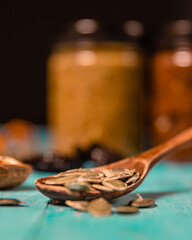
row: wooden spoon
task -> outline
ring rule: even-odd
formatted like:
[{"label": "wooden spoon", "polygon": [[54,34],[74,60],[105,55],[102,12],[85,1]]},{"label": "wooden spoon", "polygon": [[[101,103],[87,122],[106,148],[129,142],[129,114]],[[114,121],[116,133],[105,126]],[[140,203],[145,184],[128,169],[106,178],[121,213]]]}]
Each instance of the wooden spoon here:
[{"label": "wooden spoon", "polygon": [[32,168],[31,165],[23,163],[11,157],[5,156],[0,156],[0,190],[3,189],[7,189],[12,188],[21,184],[26,180],[31,173],[32,172]]},{"label": "wooden spoon", "polygon": [[99,197],[103,197],[107,199],[111,199],[119,197],[135,190],[143,181],[146,176],[153,166],[166,156],[174,152],[182,147],[192,144],[192,127],[191,127],[165,142],[138,155],[131,157],[100,167],[93,169],[98,171],[102,168],[110,169],[115,168],[124,168],[135,169],[139,172],[141,176],[139,180],[129,186],[123,191],[105,192],[101,192],[97,190],[92,190],[83,192],[71,191],[65,187],[61,186],[49,185],[44,184],[45,180],[53,178],[55,176],[44,177],[36,180],[35,183],[37,188],[41,193],[50,198],[56,200],[87,200],[94,199]]}]

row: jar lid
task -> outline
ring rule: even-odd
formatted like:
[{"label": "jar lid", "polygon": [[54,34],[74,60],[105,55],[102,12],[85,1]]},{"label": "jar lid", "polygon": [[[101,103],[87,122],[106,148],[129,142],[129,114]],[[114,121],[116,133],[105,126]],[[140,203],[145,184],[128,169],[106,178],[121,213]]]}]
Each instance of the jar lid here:
[{"label": "jar lid", "polygon": [[64,33],[58,38],[57,43],[68,42],[80,42],[99,41],[104,41],[108,38],[106,36],[103,32],[101,25],[97,20],[93,19],[80,19],[78,20],[68,24],[68,26]]},{"label": "jar lid", "polygon": [[192,21],[190,20],[176,20],[164,26],[164,27],[160,33],[156,42],[155,46],[161,50],[162,49],[180,48],[191,47],[192,43]]},{"label": "jar lid", "polygon": [[183,35],[192,35],[192,21],[190,20],[179,20],[172,22],[166,25],[164,29],[165,34],[172,36]]},{"label": "jar lid", "polygon": [[78,33],[79,34],[93,34],[97,32],[99,28],[99,25],[97,21],[93,19],[81,19],[77,21],[74,24],[74,31]]},{"label": "jar lid", "polygon": [[112,24],[114,25],[109,26],[108,30],[110,37],[113,41],[134,42],[139,42],[142,40],[144,33],[144,28],[142,23],[138,21],[134,20],[128,20],[123,22],[117,23]]},{"label": "jar lid", "polygon": [[141,22],[133,20],[128,20],[130,21],[126,21],[123,25],[123,29],[125,34],[129,37],[135,38],[139,38],[143,35],[144,31],[144,28],[142,24],[141,23]]}]

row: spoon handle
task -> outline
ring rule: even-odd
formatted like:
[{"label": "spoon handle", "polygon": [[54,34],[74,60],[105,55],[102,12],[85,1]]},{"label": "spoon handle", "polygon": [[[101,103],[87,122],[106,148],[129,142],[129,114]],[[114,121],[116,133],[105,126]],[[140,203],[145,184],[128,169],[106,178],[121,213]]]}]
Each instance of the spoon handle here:
[{"label": "spoon handle", "polygon": [[[137,158],[141,158],[146,160],[146,163],[147,161],[149,165],[149,169],[151,168],[163,158],[181,148],[185,146],[192,145],[192,127],[189,128],[183,131],[174,137],[165,142],[154,147],[136,156]],[[192,150],[191,152],[191,159],[192,157]]]}]

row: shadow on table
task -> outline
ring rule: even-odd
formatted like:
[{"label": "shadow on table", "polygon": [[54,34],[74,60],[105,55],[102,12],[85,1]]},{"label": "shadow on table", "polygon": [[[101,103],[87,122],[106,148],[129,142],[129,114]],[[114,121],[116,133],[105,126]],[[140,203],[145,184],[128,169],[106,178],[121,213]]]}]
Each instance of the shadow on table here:
[{"label": "shadow on table", "polygon": [[42,230],[42,227],[44,223],[47,212],[47,209],[50,203],[50,202],[49,200],[45,206],[45,208],[41,211],[40,212],[36,219],[35,223],[32,225],[26,233],[23,239],[24,240],[38,240],[40,239],[40,235]]},{"label": "shadow on table", "polygon": [[16,192],[32,191],[33,191],[37,190],[35,186],[30,186],[32,185],[29,186],[25,185],[21,186],[23,185],[19,186],[15,188],[4,190],[2,191]]},{"label": "shadow on table", "polygon": [[[175,194],[186,193],[184,192],[188,192],[191,190],[180,190],[176,191],[171,191],[155,192],[142,192],[140,193],[143,198],[149,198],[156,199],[171,195]],[[138,198],[136,194],[137,193],[130,193],[130,194],[123,196],[115,200],[113,200],[113,204],[116,206],[126,205],[131,201]]]}]

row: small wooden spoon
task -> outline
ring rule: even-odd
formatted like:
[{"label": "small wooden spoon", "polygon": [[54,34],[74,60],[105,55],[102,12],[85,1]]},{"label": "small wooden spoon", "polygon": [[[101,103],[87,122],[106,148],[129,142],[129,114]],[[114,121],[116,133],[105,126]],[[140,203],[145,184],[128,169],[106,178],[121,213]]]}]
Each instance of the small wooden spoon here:
[{"label": "small wooden spoon", "polygon": [[174,152],[182,147],[192,144],[192,127],[184,131],[167,141],[136,156],[127,158],[108,165],[103,166],[95,169],[94,170],[98,171],[102,168],[110,169],[115,168],[123,168],[136,169],[141,174],[140,179],[136,182],[127,187],[124,191],[103,192],[96,190],[92,190],[83,192],[71,191],[65,187],[61,186],[49,185],[44,184],[45,180],[53,178],[55,176],[44,177],[36,180],[35,183],[37,188],[41,193],[50,198],[56,200],[87,200],[94,199],[99,197],[103,197],[107,199],[111,199],[119,197],[131,192],[137,188],[143,181],[146,176],[153,166],[166,156]]},{"label": "small wooden spoon", "polygon": [[0,156],[0,190],[3,189],[7,189],[12,188],[21,184],[26,180],[31,173],[32,172],[32,168],[31,165],[23,163],[11,157],[5,156]]}]

